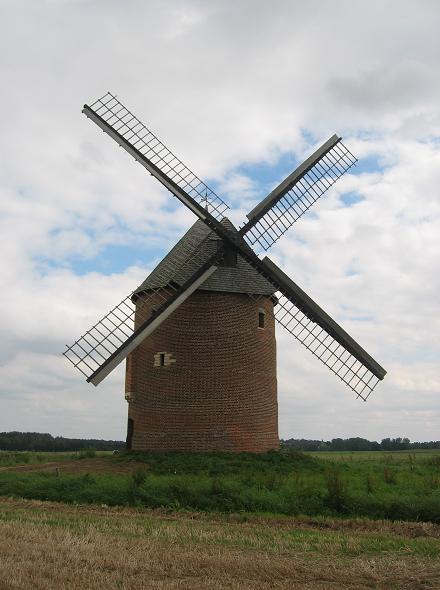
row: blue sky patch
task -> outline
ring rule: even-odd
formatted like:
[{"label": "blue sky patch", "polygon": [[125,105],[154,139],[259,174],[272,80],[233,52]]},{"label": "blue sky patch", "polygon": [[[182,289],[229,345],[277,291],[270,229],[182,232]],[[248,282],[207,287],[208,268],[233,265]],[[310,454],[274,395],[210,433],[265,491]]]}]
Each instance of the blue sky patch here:
[{"label": "blue sky patch", "polygon": [[155,266],[164,256],[167,252],[164,248],[156,247],[141,243],[126,245],[109,245],[100,250],[97,255],[92,257],[78,256],[69,257],[61,261],[39,256],[36,260],[40,273],[44,276],[48,271],[58,268],[69,269],[77,275],[82,276],[92,272],[95,272],[107,275],[124,272],[128,267],[133,266],[150,267],[154,262]]},{"label": "blue sky patch", "polygon": [[[250,177],[255,184],[256,192],[256,197],[251,201],[258,201],[264,198],[269,192],[295,169],[300,163],[291,151],[280,156],[276,163],[260,162],[256,163],[242,164],[228,173],[232,173]],[[235,205],[233,195],[225,198],[221,193],[219,188],[220,184],[214,180],[210,180],[208,183],[230,206]]]},{"label": "blue sky patch", "polygon": [[340,200],[346,207],[350,207],[356,204],[365,200],[365,197],[357,193],[349,192],[351,193],[347,193],[340,195]]},{"label": "blue sky patch", "polygon": [[350,173],[355,175],[359,175],[363,173],[370,173],[383,172],[387,167],[379,155],[370,155],[360,159],[355,166],[350,169]]},{"label": "blue sky patch", "polygon": [[349,318],[352,321],[364,322],[368,322],[373,321],[374,317],[370,315],[366,315],[364,316],[353,316]]},{"label": "blue sky patch", "polygon": [[110,245],[101,250],[98,255],[92,258],[75,257],[68,261],[68,265],[75,274],[82,275],[92,272],[96,272],[104,274],[122,273],[127,268],[131,266],[149,266],[152,260],[162,258],[164,253],[163,248],[151,247],[141,244],[131,244],[129,245]]}]

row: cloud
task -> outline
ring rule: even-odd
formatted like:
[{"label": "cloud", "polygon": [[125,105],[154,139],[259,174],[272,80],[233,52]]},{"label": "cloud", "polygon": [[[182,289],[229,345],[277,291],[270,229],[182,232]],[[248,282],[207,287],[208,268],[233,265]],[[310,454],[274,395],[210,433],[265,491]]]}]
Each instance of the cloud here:
[{"label": "cloud", "polygon": [[[278,2],[276,11],[263,1],[164,2],[81,0],[6,2],[1,3],[0,68],[4,90],[0,98],[3,116],[0,155],[1,308],[0,429],[29,429],[84,436],[124,437],[125,417],[121,369],[95,390],[83,382],[59,356],[62,347],[136,286],[194,219],[190,214],[80,113],[81,105],[112,89],[193,170],[221,191],[238,210],[230,214],[236,223],[261,195],[261,168],[273,167],[273,177],[263,179],[266,190],[284,178],[283,157],[300,160],[336,130],[360,159],[359,174],[346,175],[270,253],[288,273],[390,371],[368,404],[359,403],[329,372],[280,331],[278,343],[281,435],[286,436],[370,436],[406,435],[415,438],[438,438],[439,346],[439,255],[440,215],[438,194],[440,153],[438,2],[427,0],[417,6],[406,0],[362,4],[345,1]],[[140,252],[122,271],[99,261],[124,246]],[[343,196],[353,194],[361,199],[346,207]],[[87,262],[96,272],[80,271],[80,261]]]},{"label": "cloud", "polygon": [[335,99],[341,101],[344,107],[362,111],[389,113],[390,109],[398,109],[398,122],[402,115],[402,110],[411,112],[414,108],[416,114],[422,101],[434,110],[439,90],[439,84],[436,74],[436,68],[434,64],[429,66],[414,60],[403,60],[392,69],[382,65],[377,65],[366,70],[333,78],[329,83],[330,92],[334,94]]}]

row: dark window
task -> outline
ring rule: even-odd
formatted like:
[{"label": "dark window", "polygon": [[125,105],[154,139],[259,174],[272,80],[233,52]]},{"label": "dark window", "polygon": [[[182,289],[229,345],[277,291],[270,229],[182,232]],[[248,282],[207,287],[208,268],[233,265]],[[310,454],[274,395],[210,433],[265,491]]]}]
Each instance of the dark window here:
[{"label": "dark window", "polygon": [[261,328],[265,328],[265,312],[263,311],[259,311],[258,318],[258,327]]},{"label": "dark window", "polygon": [[219,247],[223,247],[224,253],[223,257],[221,261],[220,266],[227,267],[237,267],[237,251],[225,244],[219,241]]},{"label": "dark window", "polygon": [[165,364],[165,355],[164,353],[160,353],[160,355],[159,362],[160,366],[164,366]]}]

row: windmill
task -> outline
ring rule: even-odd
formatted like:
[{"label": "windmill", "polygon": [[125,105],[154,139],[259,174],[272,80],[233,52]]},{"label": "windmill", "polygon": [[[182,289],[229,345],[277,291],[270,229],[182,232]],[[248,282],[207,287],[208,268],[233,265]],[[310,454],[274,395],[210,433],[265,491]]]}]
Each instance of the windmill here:
[{"label": "windmill", "polygon": [[261,258],[254,250],[267,251],[357,160],[335,134],[299,166],[247,215],[247,221],[237,230],[225,214],[229,206],[190,170],[131,112],[110,92],[90,105],[84,105],[83,113],[122,147],[153,176],[197,216],[197,221],[140,286],[111,310],[63,353],[96,387],[120,362],[126,359],[126,396],[128,408],[127,447],[138,450],[233,451],[264,451],[278,446],[275,320],[365,401],[386,372],[362,347],[268,257]]}]

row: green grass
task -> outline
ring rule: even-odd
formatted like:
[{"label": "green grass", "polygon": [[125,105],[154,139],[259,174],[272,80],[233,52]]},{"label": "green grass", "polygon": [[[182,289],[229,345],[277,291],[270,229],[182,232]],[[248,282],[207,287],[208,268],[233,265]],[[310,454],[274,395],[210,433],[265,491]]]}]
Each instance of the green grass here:
[{"label": "green grass", "polygon": [[[164,507],[168,509],[192,509],[210,512],[269,513],[291,515],[337,515],[349,517],[440,522],[440,453],[390,454],[385,461],[382,453],[361,459],[331,461],[300,453],[282,453],[272,452],[259,455],[249,454],[131,453],[107,457],[109,468],[120,463],[141,462],[144,466],[129,475],[110,473],[74,474],[50,472],[0,471],[0,495],[83,504],[101,504],[152,507]],[[48,454],[17,453],[3,459],[7,463],[18,465],[20,458],[29,463],[42,462]],[[72,459],[72,454],[66,454],[62,459]],[[339,452],[340,457],[348,456]]]},{"label": "green grass", "polygon": [[440,449],[421,449],[419,450],[387,451],[314,451],[306,452],[307,455],[317,458],[338,462],[366,461],[376,463],[400,463],[420,461],[424,461],[428,459],[440,460]]}]

